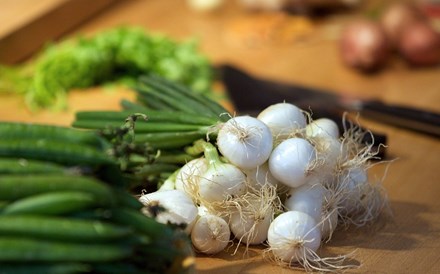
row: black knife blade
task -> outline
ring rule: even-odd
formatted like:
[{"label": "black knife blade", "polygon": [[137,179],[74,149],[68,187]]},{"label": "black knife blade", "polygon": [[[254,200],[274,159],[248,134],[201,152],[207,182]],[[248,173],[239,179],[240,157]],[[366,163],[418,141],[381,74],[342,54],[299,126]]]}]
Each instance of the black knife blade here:
[{"label": "black knife blade", "polygon": [[426,134],[440,138],[440,114],[402,106],[390,105],[374,100],[368,101],[343,97],[331,92],[293,84],[277,82],[252,76],[236,67],[226,64],[218,67],[218,72],[235,107],[241,112],[254,113],[260,111],[270,105],[284,101],[292,103],[303,109],[312,111],[314,118],[326,117],[331,118],[336,121],[340,120],[342,113],[349,111],[356,111],[362,116],[376,120],[380,122]]}]

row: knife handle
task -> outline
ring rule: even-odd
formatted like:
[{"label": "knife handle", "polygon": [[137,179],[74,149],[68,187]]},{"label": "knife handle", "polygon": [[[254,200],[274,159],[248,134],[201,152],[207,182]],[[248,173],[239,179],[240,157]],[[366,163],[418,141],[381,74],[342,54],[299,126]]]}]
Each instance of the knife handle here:
[{"label": "knife handle", "polygon": [[372,101],[363,102],[362,107],[362,111],[365,115],[367,117],[378,120],[385,123],[396,126],[413,130],[434,136],[440,137],[440,114],[436,113],[408,107],[386,104],[379,101],[372,100]]}]

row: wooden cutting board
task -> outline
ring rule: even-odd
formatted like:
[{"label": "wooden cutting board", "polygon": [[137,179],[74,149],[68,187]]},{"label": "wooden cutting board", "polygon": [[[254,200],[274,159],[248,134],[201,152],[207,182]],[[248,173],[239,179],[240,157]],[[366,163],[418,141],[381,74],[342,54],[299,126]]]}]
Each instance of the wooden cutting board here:
[{"label": "wooden cutting board", "polygon": [[41,0],[37,1],[33,0],[0,0],[0,19],[2,23],[0,25],[0,63],[5,64],[12,64],[21,61],[43,46],[45,42],[56,39],[79,25],[117,0]]}]

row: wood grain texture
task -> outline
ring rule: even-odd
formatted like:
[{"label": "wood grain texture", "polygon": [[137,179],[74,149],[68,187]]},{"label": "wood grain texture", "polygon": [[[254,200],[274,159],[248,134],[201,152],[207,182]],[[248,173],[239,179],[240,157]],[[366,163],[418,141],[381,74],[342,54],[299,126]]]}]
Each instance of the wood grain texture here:
[{"label": "wood grain texture", "polygon": [[[197,37],[200,41],[200,48],[215,64],[230,63],[237,65],[255,75],[328,89],[341,94],[379,99],[389,103],[402,104],[440,112],[440,69],[436,67],[423,69],[410,68],[396,56],[392,56],[386,68],[378,73],[369,75],[361,74],[342,65],[338,55],[337,37],[342,25],[357,14],[336,14],[317,21],[312,21],[312,31],[300,39],[292,41],[264,41],[257,45],[246,45],[230,38],[234,24],[244,19],[251,20],[255,14],[250,14],[230,3],[221,9],[210,13],[197,13],[188,9],[184,2],[179,0],[122,0],[78,28],[74,32],[91,34],[118,25],[139,25],[150,31],[161,32],[178,39]],[[440,178],[438,171],[440,164],[440,141],[436,139],[371,121],[361,116],[361,124],[371,129],[388,135],[388,160],[394,160],[389,166],[383,165],[376,166],[370,170],[370,175],[380,177],[386,172],[384,186],[387,190],[394,216],[393,221],[377,231],[363,230],[338,231],[324,251],[333,254],[344,254],[355,250],[354,259],[362,266],[352,273],[440,273]],[[20,98],[10,95],[0,95],[0,119],[40,122],[69,125],[73,120],[73,112],[84,109],[117,109],[120,98],[131,98],[132,94],[128,91],[108,91],[96,89],[74,91],[69,95],[70,109],[62,113],[29,113]],[[301,273],[301,271],[283,269],[273,265],[262,258],[262,248],[251,248],[247,256],[243,255],[241,250],[234,256],[227,252],[211,257],[197,256],[197,269],[202,273]]]},{"label": "wood grain texture", "polygon": [[23,60],[39,49],[51,40],[55,40],[86,20],[91,16],[114,2],[114,0],[96,0],[92,1],[84,0],[48,0],[40,1],[18,0],[13,1],[3,0],[0,2],[1,8],[0,17],[3,23],[0,29],[0,63],[9,64],[13,64]]}]

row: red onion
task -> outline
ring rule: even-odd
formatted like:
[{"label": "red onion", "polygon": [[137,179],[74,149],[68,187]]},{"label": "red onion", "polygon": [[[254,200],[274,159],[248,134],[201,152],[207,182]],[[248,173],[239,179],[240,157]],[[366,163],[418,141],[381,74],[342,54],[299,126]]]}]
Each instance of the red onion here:
[{"label": "red onion", "polygon": [[400,36],[402,32],[407,26],[412,25],[420,21],[426,21],[426,17],[423,13],[420,8],[413,4],[406,2],[396,2],[387,7],[381,17],[381,23],[390,41],[393,46],[397,46]]},{"label": "red onion", "polygon": [[375,22],[366,20],[360,20],[362,21],[357,21],[350,24],[343,30],[340,42],[340,49],[342,60],[349,66],[366,71],[376,70],[384,64],[388,55],[388,41],[385,33],[381,25]]},{"label": "red onion", "polygon": [[399,41],[399,49],[403,57],[411,64],[417,66],[427,66],[440,64],[440,33],[435,31],[433,27],[428,22],[418,22],[407,26],[402,32]]}]

